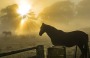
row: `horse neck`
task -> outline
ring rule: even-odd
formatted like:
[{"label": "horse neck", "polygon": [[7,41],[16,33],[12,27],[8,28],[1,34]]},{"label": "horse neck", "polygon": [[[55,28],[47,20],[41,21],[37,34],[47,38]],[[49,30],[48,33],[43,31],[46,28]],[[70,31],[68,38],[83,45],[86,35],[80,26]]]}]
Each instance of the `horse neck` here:
[{"label": "horse neck", "polygon": [[[46,31],[47,34],[50,38],[52,42],[53,45],[57,40],[56,40],[58,37],[63,37],[61,36],[65,33],[61,30],[53,29],[48,28]],[[62,42],[62,39],[62,38],[58,40],[61,40]]]},{"label": "horse neck", "polygon": [[52,27],[48,27],[46,30],[46,32],[49,37],[53,37],[54,39],[54,35],[57,35],[59,31],[60,35],[61,34],[65,33],[61,30],[57,30],[56,28]]}]

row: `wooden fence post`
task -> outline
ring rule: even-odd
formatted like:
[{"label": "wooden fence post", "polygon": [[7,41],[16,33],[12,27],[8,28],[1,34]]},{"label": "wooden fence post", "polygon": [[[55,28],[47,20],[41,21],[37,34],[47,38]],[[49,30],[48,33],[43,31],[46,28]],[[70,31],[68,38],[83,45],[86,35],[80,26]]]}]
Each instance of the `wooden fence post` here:
[{"label": "wooden fence post", "polygon": [[66,47],[64,45],[63,49],[64,47],[64,58],[66,58]]},{"label": "wooden fence post", "polygon": [[36,58],[44,58],[45,57],[44,54],[44,46],[42,45],[38,45],[40,46],[37,46],[36,50],[37,56],[36,54]]},{"label": "wooden fence post", "polygon": [[48,48],[48,53],[47,58],[66,58],[66,47],[62,47],[58,46],[59,47],[52,47]]}]

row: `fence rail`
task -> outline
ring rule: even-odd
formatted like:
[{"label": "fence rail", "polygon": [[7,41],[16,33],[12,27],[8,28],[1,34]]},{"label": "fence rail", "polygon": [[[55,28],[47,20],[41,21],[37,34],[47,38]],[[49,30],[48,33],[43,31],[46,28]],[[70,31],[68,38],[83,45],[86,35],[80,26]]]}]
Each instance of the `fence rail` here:
[{"label": "fence rail", "polygon": [[36,49],[36,55],[37,53],[36,58],[44,58],[44,46],[42,45],[40,45],[35,47],[23,49],[14,51],[4,53],[0,53],[0,57],[8,56],[11,55],[23,52]]}]

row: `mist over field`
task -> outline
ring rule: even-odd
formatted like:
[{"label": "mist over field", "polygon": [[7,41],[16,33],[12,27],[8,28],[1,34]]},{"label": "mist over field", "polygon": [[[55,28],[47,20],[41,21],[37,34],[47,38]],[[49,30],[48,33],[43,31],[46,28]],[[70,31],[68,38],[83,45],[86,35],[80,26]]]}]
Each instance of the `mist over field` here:
[{"label": "mist over field", "polygon": [[[7,0],[2,0],[2,2],[0,2],[0,53],[5,52],[16,50],[20,49],[25,48],[31,47],[39,45],[44,45],[45,47],[45,51],[46,49],[47,48],[53,46],[50,39],[46,33],[43,34],[43,36],[39,36],[40,26],[41,28],[42,23],[44,23],[52,26],[60,30],[63,30],[65,32],[69,32],[77,30],[83,31],[87,33],[89,37],[89,42],[90,40],[90,0],[53,0],[55,1],[50,0],[46,1],[47,0],[32,0],[28,2],[30,2],[29,5],[29,7],[31,2],[31,8],[24,16],[23,13],[18,12],[17,10],[18,10],[20,6],[17,1],[18,0],[16,0],[12,2],[8,2],[10,1],[4,2]],[[75,45],[74,47],[68,48],[67,49],[67,54],[69,54],[73,55],[75,50]],[[29,57],[28,54],[30,53],[26,52],[28,53],[24,55],[28,55],[26,56]],[[78,50],[78,54],[80,54],[79,48]],[[34,53],[36,52],[31,52],[31,54]],[[23,56],[23,57],[20,58],[27,58]],[[12,56],[10,57],[11,58],[14,57]],[[18,58],[18,56],[15,56],[16,57]],[[9,57],[6,57],[6,58],[10,58]],[[89,45],[90,47],[90,42]]]}]

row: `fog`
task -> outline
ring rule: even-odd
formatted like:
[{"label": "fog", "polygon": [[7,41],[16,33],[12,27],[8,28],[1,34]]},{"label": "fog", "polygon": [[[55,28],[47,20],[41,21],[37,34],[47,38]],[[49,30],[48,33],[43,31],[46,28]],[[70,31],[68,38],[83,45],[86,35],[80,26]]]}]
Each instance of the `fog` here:
[{"label": "fog", "polygon": [[[18,4],[18,0],[12,0],[14,1],[10,0],[8,1],[4,0],[0,0],[1,1],[0,4],[1,2],[0,9],[0,52],[5,52],[19,49],[24,48],[40,45],[45,45],[45,49],[51,46],[52,46],[51,40],[50,39],[46,33],[44,33],[44,35],[40,37],[39,35],[39,31],[42,24],[43,23],[50,25],[58,29],[59,30],[63,30],[65,32],[69,32],[77,30],[80,30],[86,32],[89,36],[90,39],[90,0],[52,0],[54,1],[50,0],[46,1],[47,0],[29,0],[31,1],[27,0],[29,1],[31,6],[32,6],[32,11],[30,10],[27,15],[26,15],[22,17],[17,12]],[[22,19],[23,18],[28,18],[24,25],[23,24],[23,28],[20,28],[20,23]],[[72,55],[74,52],[75,47],[74,46],[72,50],[70,50],[70,52]],[[19,32],[20,34],[19,36],[18,34]],[[18,58],[17,56],[16,58]],[[17,30],[17,33],[16,32]],[[69,55],[69,52],[68,53]]]}]

